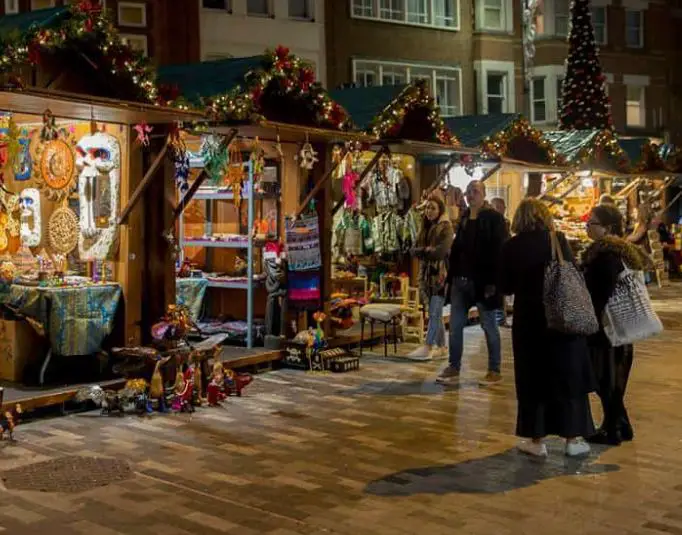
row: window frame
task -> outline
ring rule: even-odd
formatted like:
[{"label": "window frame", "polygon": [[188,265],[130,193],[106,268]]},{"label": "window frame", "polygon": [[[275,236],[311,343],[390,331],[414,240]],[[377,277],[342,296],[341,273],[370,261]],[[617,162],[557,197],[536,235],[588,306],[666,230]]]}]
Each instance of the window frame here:
[{"label": "window frame", "polygon": [[259,13],[253,13],[249,11],[249,0],[246,0],[246,13],[247,17],[266,18],[272,18],[274,15],[273,4],[271,0],[265,0],[266,4],[266,13],[257,12]]},{"label": "window frame", "polygon": [[[427,9],[426,17],[427,22],[423,23],[408,21],[408,0],[398,0],[401,4],[402,19],[386,18],[381,15],[381,0],[349,0],[350,12],[351,19],[357,19],[396,24],[449,31],[460,31],[461,19],[460,13],[461,7],[461,0],[441,0],[449,3],[453,11],[453,25],[438,24],[436,15],[435,11],[435,2],[440,0],[425,0]],[[443,21],[450,19],[447,17],[442,17]]]},{"label": "window frame", "polygon": [[[499,8],[495,7],[491,7],[486,4],[492,0],[479,0],[480,4],[480,14],[481,22],[480,29],[485,30],[499,32],[504,32],[507,28],[506,0],[499,0],[500,5]],[[492,26],[487,23],[486,12],[492,9],[499,9],[500,17],[500,23],[499,27]]]},{"label": "window frame", "polygon": [[19,12],[19,0],[5,0],[4,2],[5,10],[5,14],[7,15],[18,14]]},{"label": "window frame", "polygon": [[[119,26],[129,28],[147,28],[148,21],[147,12],[147,7],[146,3],[142,2],[134,2],[126,1],[124,2],[119,2],[117,8],[117,21]],[[142,14],[142,23],[136,23],[124,22],[121,16],[122,8],[141,8]]]},{"label": "window frame", "polygon": [[[571,4],[570,0],[566,0],[567,4],[567,10],[565,15],[562,13],[560,14],[557,9],[557,4],[558,0],[554,0],[553,8],[554,8],[553,16],[554,32],[554,36],[562,38],[562,39],[567,38],[570,33],[570,23],[571,17],[570,4]],[[558,17],[566,18],[566,33],[564,34],[558,32],[557,27],[557,21]]]},{"label": "window frame", "polygon": [[489,114],[491,113],[489,104],[491,96],[489,85],[490,76],[500,76],[502,80],[501,87],[501,95],[491,95],[495,98],[499,98],[502,104],[500,112],[493,112],[496,113],[508,113],[509,89],[509,73],[507,72],[495,69],[486,69],[485,74],[485,95],[484,95],[486,107],[486,113]]},{"label": "window frame", "polygon": [[203,4],[205,0],[202,0],[201,7],[202,9],[211,11],[224,12],[224,11],[231,12],[232,10],[231,0],[222,0],[223,6],[222,8],[217,8],[207,7]]},{"label": "window frame", "polygon": [[[626,85],[625,106],[625,110],[626,128],[633,129],[643,129],[647,128],[646,89],[645,85],[632,84]],[[630,107],[630,102],[636,102],[630,100],[628,97],[628,93],[630,89],[635,89],[639,91],[639,96],[640,96],[638,105],[639,109],[640,117],[642,120],[640,124],[631,124],[628,119],[628,111]]]},{"label": "window frame", "polygon": [[288,18],[294,20],[306,21],[310,21],[314,20],[315,16],[314,7],[314,0],[302,0],[305,4],[305,10],[307,13],[307,15],[300,17],[302,16],[291,15],[291,4],[289,3],[293,0],[288,0],[287,7],[288,11],[287,12]]},{"label": "window frame", "polygon": [[[595,38],[595,42],[597,45],[604,46],[608,44],[608,10],[606,6],[597,5],[590,8],[591,12],[590,11],[594,33]],[[603,11],[603,22],[602,26],[603,36],[603,40],[598,40],[596,31],[597,25],[595,22],[594,12],[598,10]]]},{"label": "window frame", "polygon": [[149,57],[149,40],[147,34],[120,34],[120,37],[123,42],[133,50],[138,51],[139,49],[132,47],[129,43],[130,40],[140,40],[144,43],[143,52],[145,57]]},{"label": "window frame", "polygon": [[[531,124],[544,124],[550,122],[550,118],[549,107],[548,108],[549,101],[547,89],[547,85],[549,77],[546,75],[543,74],[534,76],[533,77],[530,84],[530,108]],[[543,102],[544,114],[544,118],[540,120],[535,117],[535,105],[540,102]],[[542,85],[543,91],[542,99],[538,99],[536,93],[536,88],[535,83],[539,81]]]},{"label": "window frame", "polygon": [[[377,82],[375,86],[383,85],[383,71],[384,67],[391,69],[405,69],[406,83],[411,83],[416,79],[424,79],[423,71],[430,70],[430,76],[428,80],[430,93],[437,103],[439,99],[437,92],[437,83],[439,79],[446,79],[456,84],[458,102],[448,103],[447,110],[454,110],[455,115],[441,113],[442,117],[458,116],[463,114],[463,95],[462,68],[458,66],[448,66],[405,62],[385,61],[361,58],[352,58],[352,79],[357,84],[359,74],[363,73],[363,77],[370,72],[376,75]],[[413,79],[412,75],[412,69],[418,73]]]},{"label": "window frame", "polygon": [[[644,11],[640,9],[625,9],[625,47],[631,49],[640,49],[644,48]],[[628,14],[633,13],[638,14],[639,20],[638,37],[638,41],[637,45],[630,44],[629,40],[629,31],[631,27],[628,23]]]}]

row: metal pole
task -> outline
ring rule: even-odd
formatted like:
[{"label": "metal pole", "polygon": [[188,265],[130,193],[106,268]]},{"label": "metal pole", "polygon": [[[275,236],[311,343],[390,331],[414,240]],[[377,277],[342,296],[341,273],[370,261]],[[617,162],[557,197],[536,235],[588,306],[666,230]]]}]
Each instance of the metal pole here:
[{"label": "metal pole", "polygon": [[247,290],[247,348],[253,348],[253,292],[253,241],[254,237],[253,233],[254,219],[254,193],[253,164],[249,160],[248,165],[248,182],[249,186],[248,205],[248,227],[247,231],[249,234],[247,254],[247,275],[248,279]]}]

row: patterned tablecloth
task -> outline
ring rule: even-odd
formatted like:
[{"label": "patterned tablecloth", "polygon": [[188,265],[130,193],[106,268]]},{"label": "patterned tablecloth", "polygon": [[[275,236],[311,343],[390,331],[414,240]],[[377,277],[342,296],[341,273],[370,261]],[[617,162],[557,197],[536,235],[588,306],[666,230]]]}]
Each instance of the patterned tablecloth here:
[{"label": "patterned tablecloth", "polygon": [[99,351],[105,339],[113,330],[115,317],[122,291],[118,284],[102,284],[89,286],[50,288],[15,285],[10,286],[9,296],[5,302],[19,312],[41,323],[46,330],[53,353],[64,356],[89,355]]},{"label": "patterned tablecloth", "polygon": [[176,304],[187,307],[193,320],[198,321],[201,315],[204,298],[209,280],[201,278],[176,278]]}]

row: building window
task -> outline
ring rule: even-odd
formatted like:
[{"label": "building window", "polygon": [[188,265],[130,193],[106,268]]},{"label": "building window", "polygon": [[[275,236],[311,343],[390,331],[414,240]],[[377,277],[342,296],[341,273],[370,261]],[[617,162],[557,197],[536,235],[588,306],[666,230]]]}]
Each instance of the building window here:
[{"label": "building window", "polygon": [[380,0],[379,14],[381,19],[401,21],[405,19],[405,13],[403,9],[404,4],[404,0]]},{"label": "building window", "polygon": [[646,122],[645,93],[645,88],[638,86],[627,86],[626,111],[626,124],[630,127],[646,127]]},{"label": "building window", "polygon": [[555,35],[562,37],[567,37],[569,32],[570,10],[570,4],[569,0],[555,0],[554,6],[555,10],[554,18],[555,24]]},{"label": "building window", "polygon": [[269,0],[247,0],[247,14],[250,15],[263,16],[267,16],[271,15]]},{"label": "building window", "polygon": [[462,107],[461,100],[461,89],[460,85],[461,75],[460,69],[455,67],[441,67],[358,60],[353,63],[354,80],[358,86],[399,85],[411,83],[417,80],[425,80],[439,107],[442,116],[451,116],[460,115]]},{"label": "building window", "polygon": [[230,0],[202,0],[202,4],[203,8],[207,9],[224,10],[231,10]]},{"label": "building window", "polygon": [[351,0],[351,12],[353,17],[374,19],[389,22],[423,26],[457,29],[459,23],[458,16],[459,0]]},{"label": "building window", "polygon": [[626,45],[630,48],[642,48],[644,43],[643,28],[643,11],[626,10]]},{"label": "building window", "polygon": [[591,10],[592,21],[594,30],[595,42],[600,45],[605,45],[607,42],[606,10],[606,7],[593,7]]},{"label": "building window", "polygon": [[19,0],[5,0],[5,14],[15,14],[19,12],[19,6],[18,4]]},{"label": "building window", "polygon": [[407,22],[425,25],[429,23],[429,11],[428,0],[407,0]]},{"label": "building window", "polygon": [[310,20],[313,18],[312,5],[312,0],[289,0],[289,11],[288,13],[290,18]]},{"label": "building window", "polygon": [[482,29],[500,30],[504,29],[505,23],[503,9],[503,0],[482,0]]},{"label": "building window", "polygon": [[143,35],[125,34],[121,34],[120,36],[123,43],[128,46],[132,49],[136,51],[141,52],[144,56],[148,56],[148,45],[147,36]]},{"label": "building window", "polygon": [[457,77],[442,73],[437,72],[435,78],[435,85],[436,89],[435,93],[441,116],[446,117],[459,115],[459,81]]},{"label": "building window", "polygon": [[[55,7],[57,1],[53,0],[32,0],[30,5],[31,11],[35,11]],[[17,9],[14,13],[18,12],[18,7]]]},{"label": "building window", "polygon": [[487,101],[487,114],[495,114],[504,113],[506,110],[506,97],[507,93],[506,88],[507,85],[506,74],[502,73],[488,73],[486,78],[487,80],[487,93],[486,97]]},{"label": "building window", "polygon": [[147,27],[146,12],[146,5],[143,3],[119,2],[118,7],[118,21],[120,26],[137,27]]},{"label": "building window", "polygon": [[353,16],[358,17],[364,17],[371,18],[376,16],[374,8],[374,0],[353,0],[352,5],[353,12]]},{"label": "building window", "polygon": [[532,79],[531,91],[532,107],[531,111],[532,117],[531,115],[532,122],[545,122],[547,119],[547,104],[545,88],[546,77],[536,77]]}]

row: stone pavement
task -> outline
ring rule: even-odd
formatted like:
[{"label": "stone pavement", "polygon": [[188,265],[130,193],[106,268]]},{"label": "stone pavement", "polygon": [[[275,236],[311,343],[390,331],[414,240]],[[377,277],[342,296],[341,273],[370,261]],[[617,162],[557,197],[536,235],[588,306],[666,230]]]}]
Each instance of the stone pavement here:
[{"label": "stone pavement", "polygon": [[90,413],[27,424],[17,429],[17,443],[0,443],[0,476],[4,485],[0,497],[0,532],[16,535],[145,535],[230,534],[240,535],[487,534],[682,534],[682,290],[673,286],[657,304],[668,329],[663,336],[639,345],[628,401],[635,428],[635,442],[621,447],[596,451],[584,462],[564,458],[559,441],[552,441],[550,458],[545,462],[529,459],[514,451],[515,408],[508,329],[504,331],[504,384],[491,389],[480,388],[476,381],[485,368],[483,339],[477,326],[468,330],[464,378],[459,387],[443,388],[432,382],[440,363],[417,364],[376,359],[363,361],[360,372],[337,375],[281,371],[258,376],[243,398],[231,398],[223,409],[202,409],[191,418],[186,415],[116,418]]}]

